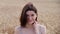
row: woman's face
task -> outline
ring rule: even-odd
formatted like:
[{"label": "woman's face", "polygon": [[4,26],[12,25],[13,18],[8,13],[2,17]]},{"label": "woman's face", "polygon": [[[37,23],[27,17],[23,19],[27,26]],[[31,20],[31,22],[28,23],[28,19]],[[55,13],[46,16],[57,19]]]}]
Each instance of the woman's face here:
[{"label": "woman's face", "polygon": [[35,12],[33,11],[28,11],[26,12],[27,16],[27,23],[30,24],[34,23],[34,21],[35,21],[37,16]]}]

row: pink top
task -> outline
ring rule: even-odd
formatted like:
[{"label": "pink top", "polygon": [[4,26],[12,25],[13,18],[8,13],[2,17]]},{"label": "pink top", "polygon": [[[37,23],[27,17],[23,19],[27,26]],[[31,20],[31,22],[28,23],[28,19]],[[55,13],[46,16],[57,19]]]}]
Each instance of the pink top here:
[{"label": "pink top", "polygon": [[[19,26],[18,25],[15,29],[15,30],[14,34],[33,34],[33,32],[30,28],[30,31],[29,29],[25,29]],[[46,34],[46,27],[42,25],[38,24],[37,26],[39,31],[38,30],[39,33],[37,34]],[[25,31],[24,32],[24,30],[25,30]]]}]

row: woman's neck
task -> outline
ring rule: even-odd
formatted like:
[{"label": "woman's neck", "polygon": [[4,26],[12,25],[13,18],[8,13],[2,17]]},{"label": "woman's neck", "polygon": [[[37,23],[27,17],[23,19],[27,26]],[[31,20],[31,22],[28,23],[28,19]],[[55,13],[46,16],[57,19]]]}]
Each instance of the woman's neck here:
[{"label": "woman's neck", "polygon": [[33,28],[33,24],[26,24],[26,27],[29,28]]}]

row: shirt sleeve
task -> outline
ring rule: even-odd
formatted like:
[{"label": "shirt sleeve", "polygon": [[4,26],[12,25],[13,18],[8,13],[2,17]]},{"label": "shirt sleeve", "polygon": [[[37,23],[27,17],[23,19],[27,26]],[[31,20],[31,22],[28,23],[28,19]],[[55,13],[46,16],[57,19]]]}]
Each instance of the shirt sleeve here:
[{"label": "shirt sleeve", "polygon": [[14,34],[19,34],[19,27],[16,27],[14,31]]},{"label": "shirt sleeve", "polygon": [[42,34],[46,34],[46,27],[44,26],[41,27],[41,32]]}]

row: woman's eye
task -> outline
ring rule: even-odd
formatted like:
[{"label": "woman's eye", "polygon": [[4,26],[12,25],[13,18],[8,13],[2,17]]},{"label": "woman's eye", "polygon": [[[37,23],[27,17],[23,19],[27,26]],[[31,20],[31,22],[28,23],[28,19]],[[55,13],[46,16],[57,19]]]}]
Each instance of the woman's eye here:
[{"label": "woman's eye", "polygon": [[30,15],[33,16],[34,16],[34,14]]}]

